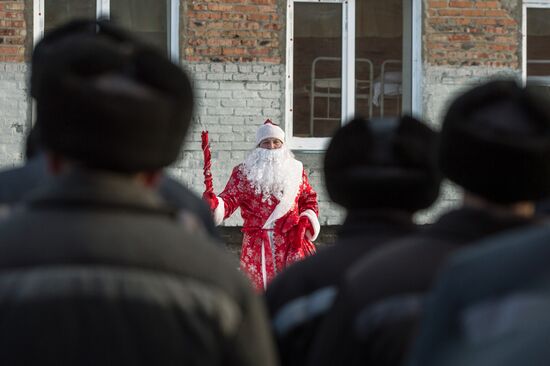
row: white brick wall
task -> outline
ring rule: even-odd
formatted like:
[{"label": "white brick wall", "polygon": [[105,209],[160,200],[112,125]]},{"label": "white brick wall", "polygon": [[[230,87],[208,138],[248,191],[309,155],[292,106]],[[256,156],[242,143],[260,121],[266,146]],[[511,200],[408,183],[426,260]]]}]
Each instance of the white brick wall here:
[{"label": "white brick wall", "polygon": [[310,153],[296,152],[295,154],[298,160],[302,161],[307,172],[310,182],[318,194],[319,199],[320,221],[321,225],[340,225],[345,215],[345,210],[338,205],[330,201],[325,189],[323,173],[323,161],[324,155],[322,152],[316,153]]},{"label": "white brick wall", "polygon": [[20,163],[23,158],[23,147],[24,137],[30,124],[30,105],[27,95],[27,75],[28,65],[24,63],[0,63],[0,168],[12,167]]}]

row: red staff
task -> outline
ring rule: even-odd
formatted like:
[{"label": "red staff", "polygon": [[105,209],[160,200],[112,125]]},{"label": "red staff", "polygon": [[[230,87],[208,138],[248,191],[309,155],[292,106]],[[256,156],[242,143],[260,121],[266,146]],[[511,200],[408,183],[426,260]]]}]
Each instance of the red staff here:
[{"label": "red staff", "polygon": [[208,132],[203,125],[203,130],[201,133],[201,138],[202,142],[201,146],[203,151],[204,161],[204,165],[203,169],[204,173],[205,193],[209,192],[213,192],[213,187],[211,169],[211,153],[208,138]]}]

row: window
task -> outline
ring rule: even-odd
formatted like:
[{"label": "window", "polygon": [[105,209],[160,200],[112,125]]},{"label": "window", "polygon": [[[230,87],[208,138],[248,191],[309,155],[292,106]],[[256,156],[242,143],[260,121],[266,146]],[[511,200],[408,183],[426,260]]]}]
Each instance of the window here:
[{"label": "window", "polygon": [[44,33],[61,24],[71,19],[78,18],[94,18],[105,17],[125,28],[146,42],[154,45],[169,54],[177,62],[179,55],[178,39],[179,17],[179,0],[152,1],[148,0],[34,0],[34,29],[35,43],[41,38]]},{"label": "window", "polygon": [[290,0],[288,4],[287,27],[286,129],[292,149],[321,150],[335,130],[347,119],[355,115],[370,117],[398,116],[404,112],[419,113],[421,109],[419,83],[420,74],[421,0]]},{"label": "window", "polygon": [[524,2],[522,31],[523,37],[523,63],[522,67],[524,83],[532,84],[542,89],[550,95],[550,22],[547,21],[550,19],[550,1],[537,0],[539,1],[528,1]]}]

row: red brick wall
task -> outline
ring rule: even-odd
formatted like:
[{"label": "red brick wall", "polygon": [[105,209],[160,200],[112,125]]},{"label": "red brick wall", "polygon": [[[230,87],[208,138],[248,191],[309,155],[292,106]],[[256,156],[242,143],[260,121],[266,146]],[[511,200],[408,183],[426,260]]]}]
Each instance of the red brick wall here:
[{"label": "red brick wall", "polygon": [[27,34],[25,16],[24,12],[25,8],[25,1],[21,0],[14,0],[8,1],[0,0],[0,62],[23,62],[25,55],[25,44]]},{"label": "red brick wall", "polygon": [[182,46],[183,58],[188,61],[210,61],[219,62],[223,61],[238,62],[263,62],[280,63],[282,58],[282,34],[284,18],[280,13],[285,8],[280,6],[276,0],[191,0],[186,3],[186,8],[183,12]]},{"label": "red brick wall", "polygon": [[509,10],[503,8],[500,1],[482,0],[427,0],[424,43],[425,60],[432,65],[481,66],[518,68],[520,51],[520,26]]}]

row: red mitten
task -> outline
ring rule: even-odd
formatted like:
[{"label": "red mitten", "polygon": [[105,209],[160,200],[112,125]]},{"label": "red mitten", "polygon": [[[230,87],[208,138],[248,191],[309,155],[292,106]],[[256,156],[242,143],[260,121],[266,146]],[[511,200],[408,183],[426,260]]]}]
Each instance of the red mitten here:
[{"label": "red mitten", "polygon": [[[298,223],[299,227],[299,234],[298,232],[299,237],[304,239],[309,240],[309,238],[313,236],[314,229],[308,217],[304,216],[301,216]],[[306,232],[310,232],[308,236],[306,236]]]},{"label": "red mitten", "polygon": [[217,207],[219,203],[217,197],[214,192],[210,191],[205,191],[207,192],[204,192],[202,197],[204,201],[208,204],[211,210],[214,211]]},{"label": "red mitten", "polygon": [[287,250],[285,257],[285,266],[289,265],[306,257],[315,253],[316,249],[314,245],[308,240],[306,236],[306,231],[312,233],[313,229],[310,222],[308,218],[302,215],[299,220],[293,231],[292,239],[289,244]]}]

